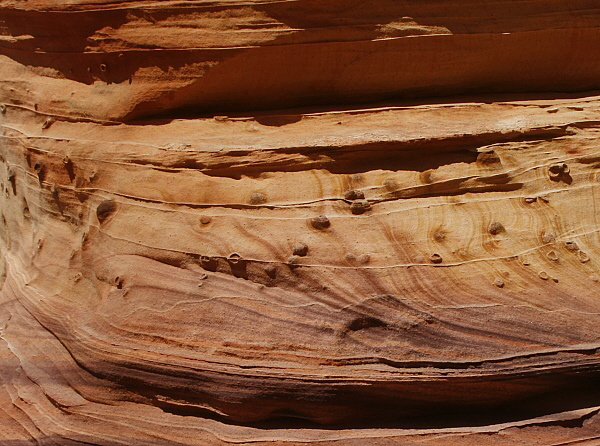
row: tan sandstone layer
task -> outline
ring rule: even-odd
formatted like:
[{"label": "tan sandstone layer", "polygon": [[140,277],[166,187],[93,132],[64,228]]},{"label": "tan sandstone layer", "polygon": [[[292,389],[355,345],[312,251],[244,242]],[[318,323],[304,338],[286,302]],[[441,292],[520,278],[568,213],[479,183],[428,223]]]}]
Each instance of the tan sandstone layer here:
[{"label": "tan sandstone layer", "polygon": [[[598,11],[591,2],[383,2],[376,4],[323,2],[203,3],[3,2],[0,11],[1,179],[1,391],[0,440],[5,444],[225,444],[229,443],[336,444],[563,444],[598,441],[600,334],[597,201],[599,150],[600,96],[569,91],[598,88]],[[464,96],[444,99],[422,98],[456,93]]]}]

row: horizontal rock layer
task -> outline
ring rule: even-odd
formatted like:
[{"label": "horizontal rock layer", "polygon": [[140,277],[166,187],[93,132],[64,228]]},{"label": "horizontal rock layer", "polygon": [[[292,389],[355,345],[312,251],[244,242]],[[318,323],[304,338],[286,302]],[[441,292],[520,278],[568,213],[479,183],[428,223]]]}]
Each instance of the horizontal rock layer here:
[{"label": "horizontal rock layer", "polygon": [[499,92],[580,91],[599,88],[600,62],[592,53],[600,43],[599,8],[590,1],[450,2],[402,2],[379,0],[373,3],[338,1],[265,2],[107,3],[71,2],[67,4],[43,2],[7,3],[0,11],[2,67],[6,80],[1,87],[3,96],[18,104],[52,114],[108,120],[129,120],[150,115],[191,115],[229,110],[250,110],[387,100],[410,97],[441,96],[485,91]]}]

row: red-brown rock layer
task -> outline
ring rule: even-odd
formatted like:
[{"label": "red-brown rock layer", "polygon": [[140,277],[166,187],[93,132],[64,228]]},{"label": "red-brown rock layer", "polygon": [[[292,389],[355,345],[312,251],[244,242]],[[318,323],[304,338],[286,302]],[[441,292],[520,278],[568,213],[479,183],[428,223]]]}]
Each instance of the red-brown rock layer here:
[{"label": "red-brown rock layer", "polygon": [[543,0],[511,2],[429,2],[378,0],[374,2],[305,0],[298,1],[236,2],[124,2],[120,3],[84,2],[5,2],[0,14],[2,28],[3,70],[6,79],[19,79],[2,85],[3,95],[15,102],[45,113],[108,120],[132,119],[154,114],[193,114],[223,110],[250,110],[321,104],[325,105],[463,93],[502,92],[581,91],[600,88],[600,61],[593,53],[600,44],[599,9],[592,1]]}]

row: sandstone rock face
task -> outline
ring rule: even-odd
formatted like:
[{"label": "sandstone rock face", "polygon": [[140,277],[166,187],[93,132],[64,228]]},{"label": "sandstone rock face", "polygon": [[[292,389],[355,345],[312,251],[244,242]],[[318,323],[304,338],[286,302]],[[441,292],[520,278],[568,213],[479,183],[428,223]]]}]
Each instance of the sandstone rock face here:
[{"label": "sandstone rock face", "polygon": [[0,441],[5,445],[30,444],[307,444],[542,444],[598,439],[600,428],[600,338],[598,189],[600,97],[588,90],[600,88],[600,13],[592,1],[475,2],[315,2],[50,2],[38,0],[0,2],[0,251]]}]

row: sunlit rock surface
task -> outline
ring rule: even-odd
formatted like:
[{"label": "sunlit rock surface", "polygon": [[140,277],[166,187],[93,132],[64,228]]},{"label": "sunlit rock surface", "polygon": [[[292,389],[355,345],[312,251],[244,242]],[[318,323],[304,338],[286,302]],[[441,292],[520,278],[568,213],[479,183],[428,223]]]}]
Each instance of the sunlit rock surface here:
[{"label": "sunlit rock surface", "polygon": [[597,440],[600,429],[600,338],[598,185],[600,178],[600,76],[600,11],[586,1],[476,2],[315,2],[50,2],[0,1],[0,304],[0,443],[11,446],[26,444],[166,445],[283,444],[544,444]]}]

